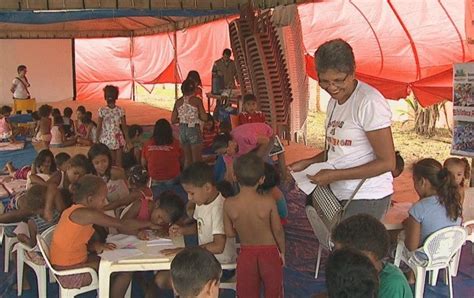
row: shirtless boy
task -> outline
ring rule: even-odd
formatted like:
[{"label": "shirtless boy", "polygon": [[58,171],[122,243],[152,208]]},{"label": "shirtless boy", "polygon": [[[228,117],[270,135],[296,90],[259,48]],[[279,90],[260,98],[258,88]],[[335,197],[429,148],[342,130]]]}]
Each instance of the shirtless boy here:
[{"label": "shirtless boy", "polygon": [[262,281],[265,297],[283,297],[283,271],[285,248],[284,232],[279,217],[276,204],[271,195],[258,194],[257,187],[264,182],[264,161],[253,152],[240,157],[235,161],[234,168],[235,174],[240,187],[240,192],[237,196],[225,200],[224,207],[224,226],[227,237],[235,237],[238,233],[241,243],[241,249],[237,264],[237,296],[249,298],[260,297],[260,289]]}]

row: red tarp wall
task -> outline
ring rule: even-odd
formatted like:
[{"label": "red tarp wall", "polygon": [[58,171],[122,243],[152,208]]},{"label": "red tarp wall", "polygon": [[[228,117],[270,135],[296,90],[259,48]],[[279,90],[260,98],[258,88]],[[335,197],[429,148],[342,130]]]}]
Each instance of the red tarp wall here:
[{"label": "red tarp wall", "polygon": [[224,19],[207,24],[189,28],[177,32],[177,49],[178,75],[175,71],[174,48],[174,33],[165,33],[156,35],[131,38],[85,39],[76,39],[76,52],[77,96],[78,100],[99,99],[103,97],[102,88],[108,84],[117,85],[120,89],[120,98],[131,98],[133,82],[146,86],[152,84],[182,82],[190,70],[197,70],[200,74],[204,85],[209,86],[211,79],[211,69],[214,61],[221,57],[223,49],[231,46],[228,31],[228,23],[231,19]]},{"label": "red tarp wall", "polygon": [[[452,64],[473,60],[466,34],[473,26],[470,11],[472,5],[470,1],[450,0],[440,1],[331,1],[305,4],[298,7],[301,20],[307,63],[306,71],[311,77],[316,78],[313,55],[318,46],[330,39],[343,38],[351,44],[355,51],[358,78],[376,87],[388,98],[396,99],[407,96],[411,88],[424,107],[451,98],[452,86]],[[177,32],[178,76],[174,70],[174,62],[173,33],[133,38],[91,39],[76,39],[76,62],[78,99],[102,98],[101,90],[105,84],[114,84],[120,86],[122,98],[130,98],[134,81],[140,84],[167,83],[179,82],[186,76],[188,71],[194,69],[200,73],[204,85],[210,85],[210,79],[212,63],[221,56],[223,49],[230,46],[228,30],[228,18]]]}]

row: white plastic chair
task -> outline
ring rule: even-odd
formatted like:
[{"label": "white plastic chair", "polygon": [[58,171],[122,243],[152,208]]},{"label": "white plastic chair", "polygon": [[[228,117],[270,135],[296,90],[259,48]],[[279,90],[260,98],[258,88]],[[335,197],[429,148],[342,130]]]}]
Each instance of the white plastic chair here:
[{"label": "white plastic chair", "polygon": [[12,248],[18,241],[16,237],[11,237],[7,236],[4,232],[4,228],[7,227],[12,226],[16,226],[20,223],[16,222],[18,223],[4,223],[0,224],[0,235],[2,239],[2,243],[4,250],[4,272],[7,273],[9,272],[9,263],[11,258],[11,254]]},{"label": "white plastic chair", "polygon": [[453,226],[439,230],[428,237],[422,247],[412,252],[408,251],[402,239],[398,241],[394,263],[398,267],[401,261],[405,263],[414,271],[416,280],[415,289],[415,298],[423,296],[425,280],[425,273],[431,271],[437,271],[441,269],[446,269],[446,280],[449,287],[450,297],[453,297],[453,292],[451,271],[450,264],[455,254],[459,252],[466,239],[467,234],[465,227]]},{"label": "white plastic chair", "polygon": [[[470,242],[474,243],[474,227],[472,227],[470,232],[468,231],[467,231],[468,233],[466,239],[466,241],[470,241]],[[466,229],[467,228],[474,225],[474,220],[470,220],[465,222],[464,221],[463,225]]]},{"label": "white plastic chair", "polygon": [[[17,244],[17,290],[18,296],[22,296],[22,286],[23,278],[24,264],[25,264],[32,268],[36,275],[38,287],[38,297],[47,297],[47,284],[46,265],[41,265],[37,264],[26,258],[25,254],[30,251],[34,251],[35,249],[21,242]],[[51,241],[52,235],[54,230],[56,226],[54,225],[49,228],[42,233],[42,236],[48,244],[48,246]],[[50,282],[54,282],[55,280],[54,276],[50,273]]]},{"label": "white plastic chair", "polygon": [[319,269],[321,260],[322,250],[324,249],[328,251],[330,250],[330,232],[324,223],[319,216],[316,210],[313,206],[309,205],[305,207],[306,214],[315,235],[319,243],[318,247],[318,251],[315,268],[315,274],[314,278],[317,279],[319,274]]},{"label": "white plastic chair", "polygon": [[[450,263],[450,272],[452,277],[456,277],[458,272],[460,261],[461,254],[461,250],[459,250],[454,256]],[[474,231],[473,229],[470,233],[467,229],[467,228],[474,225],[474,220],[470,220],[465,222],[461,225],[466,228],[467,236],[466,241],[470,241],[474,244]],[[431,272],[430,281],[430,285],[432,286],[436,286],[437,281],[438,277],[438,270],[434,270]],[[474,250],[474,245],[473,248]]]},{"label": "white plastic chair", "polygon": [[[74,297],[77,295],[98,289],[98,285],[99,287],[97,272],[92,268],[87,267],[75,269],[57,270],[51,265],[49,257],[49,246],[46,240],[41,235],[37,235],[37,244],[40,249],[42,255],[45,260],[46,264],[50,271],[54,274],[56,279],[58,282],[60,290],[60,297]],[[82,273],[88,273],[92,276],[92,281],[89,285],[78,288],[80,289],[74,288],[75,289],[64,288],[59,281],[56,276],[65,276],[77,274],[81,274]]]}]

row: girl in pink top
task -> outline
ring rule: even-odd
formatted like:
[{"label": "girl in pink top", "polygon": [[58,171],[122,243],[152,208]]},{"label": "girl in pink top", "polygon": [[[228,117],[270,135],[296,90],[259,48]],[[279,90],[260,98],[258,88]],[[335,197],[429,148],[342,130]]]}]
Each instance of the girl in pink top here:
[{"label": "girl in pink top", "polygon": [[[131,168],[128,173],[129,175],[128,180],[132,190],[131,196],[135,196],[136,199],[124,210],[123,219],[137,219],[141,221],[150,221],[155,225],[162,227],[162,229],[159,229],[160,235],[166,234],[170,224],[172,224],[178,220],[184,215],[185,207],[184,203],[179,196],[172,192],[163,192],[155,203],[153,200],[153,194],[151,190],[148,186],[149,178],[147,171],[141,165],[136,165]],[[149,234],[145,231],[140,231],[137,236],[141,239],[147,239]]]}]

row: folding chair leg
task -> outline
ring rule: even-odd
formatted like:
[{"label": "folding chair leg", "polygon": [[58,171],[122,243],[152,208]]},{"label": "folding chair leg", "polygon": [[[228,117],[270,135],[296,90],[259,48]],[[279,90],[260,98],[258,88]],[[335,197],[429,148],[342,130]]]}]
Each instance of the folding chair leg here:
[{"label": "folding chair leg", "polygon": [[17,252],[17,292],[18,296],[21,296],[22,294],[22,286],[24,270],[24,250],[22,249],[18,249]]},{"label": "folding chair leg", "polygon": [[425,283],[425,277],[426,273],[425,269],[421,267],[417,267],[415,271],[416,280],[415,285],[415,293],[414,297],[417,298],[423,298],[424,289]]},{"label": "folding chair leg", "polygon": [[316,261],[315,276],[314,278],[316,279],[318,278],[320,263],[322,251],[322,247],[320,243],[319,245],[317,259]]},{"label": "folding chair leg", "polygon": [[0,245],[4,244],[3,243],[4,237],[4,227],[0,227]]}]

